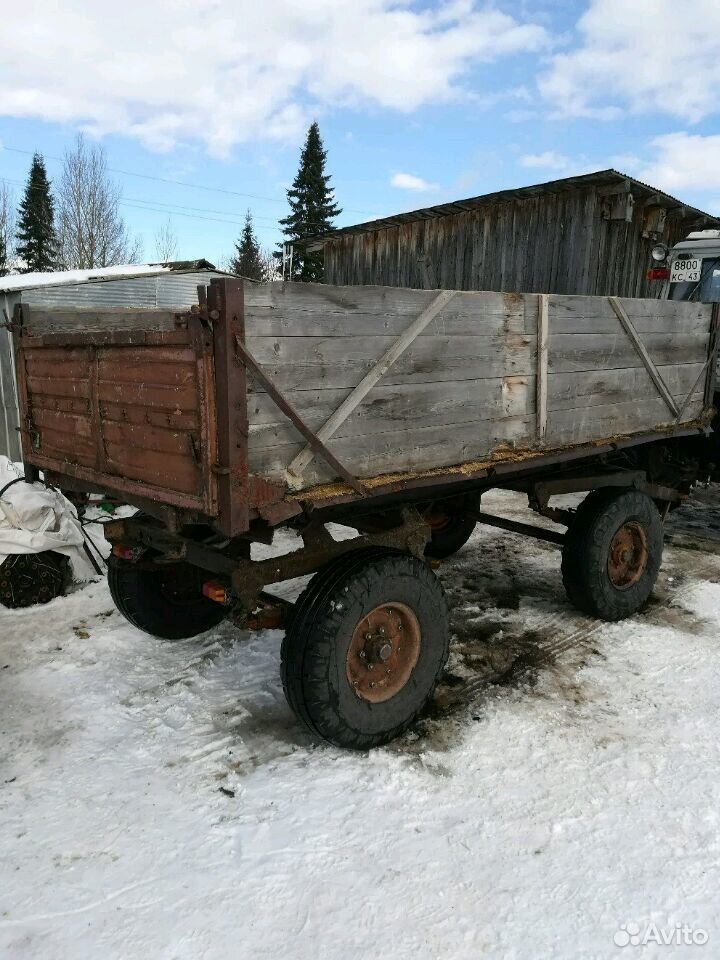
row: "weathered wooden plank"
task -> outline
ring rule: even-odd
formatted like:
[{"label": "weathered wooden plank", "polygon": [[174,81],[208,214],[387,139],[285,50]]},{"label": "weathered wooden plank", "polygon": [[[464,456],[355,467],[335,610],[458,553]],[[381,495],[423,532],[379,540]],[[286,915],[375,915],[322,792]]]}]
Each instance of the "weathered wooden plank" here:
[{"label": "weathered wooden plank", "polygon": [[117,403],[102,401],[100,405],[101,416],[105,420],[141,424],[148,424],[152,426],[162,427],[181,432],[194,431],[199,429],[199,416],[196,410],[186,411],[154,409],[142,403],[134,404],[125,402]]},{"label": "weathered wooden plank", "polygon": [[108,472],[186,493],[197,493],[200,473],[191,457],[153,451],[142,448],[129,447],[125,444],[107,442],[106,447]]},{"label": "weathered wooden plank", "polygon": [[[529,444],[535,428],[534,416],[508,418],[458,424],[451,431],[446,427],[428,427],[412,431],[412,436],[402,430],[379,434],[359,445],[356,438],[333,438],[330,443],[336,456],[345,463],[361,478],[381,473],[423,469],[450,465],[484,457],[501,445],[524,447]],[[250,471],[272,478],[282,479],[285,466],[302,447],[302,442],[282,444],[255,450],[250,444]],[[308,466],[305,478],[308,485],[333,479],[332,473],[319,461],[314,461]]]},{"label": "weathered wooden plank", "polygon": [[[322,445],[338,431],[342,424],[362,402],[392,366],[412,344],[417,337],[444,308],[455,295],[455,291],[443,291],[437,295],[387,349],[380,358],[350,393],[339,405],[316,432],[316,438]],[[293,460],[286,471],[289,483],[300,483],[303,471],[314,455],[313,445],[308,444]]]},{"label": "weathered wooden plank", "polygon": [[64,460],[85,465],[94,466],[96,450],[94,441],[87,437],[79,437],[70,432],[58,430],[53,427],[40,429],[40,453],[50,457],[58,457]]},{"label": "weathered wooden plank", "polygon": [[152,359],[146,360],[124,358],[122,352],[109,356],[100,354],[98,362],[100,379],[119,383],[153,383],[157,385],[181,386],[193,383],[196,378],[196,362],[182,363],[170,363],[158,362]]},{"label": "weathered wooden plank", "polygon": [[[643,366],[626,369],[601,369],[590,371],[550,374],[548,382],[548,411],[569,410],[618,403],[633,399],[653,398],[654,388]],[[685,398],[695,384],[704,367],[704,363],[694,363],[663,366],[663,377],[674,398]]]},{"label": "weathered wooden plank", "polygon": [[[549,372],[561,372],[621,368],[630,368],[641,365],[640,356],[623,332],[615,335],[593,334],[555,334],[551,332],[549,343]],[[660,366],[682,362],[698,362],[704,360],[707,347],[707,336],[682,332],[670,334],[649,334],[644,337],[646,348],[656,365]]]},{"label": "weathered wooden plank", "polygon": [[42,378],[57,379],[55,378],[82,380],[87,378],[89,373],[89,364],[87,358],[62,360],[56,359],[46,360],[42,354],[31,355],[27,356],[26,365],[28,376],[35,378]]},{"label": "weathered wooden plank", "polygon": [[34,336],[50,333],[71,332],[83,332],[93,330],[173,330],[177,311],[138,308],[134,307],[41,307],[32,305],[29,312],[29,332]]},{"label": "weathered wooden plank", "polygon": [[101,380],[98,384],[98,400],[120,403],[149,406],[170,410],[187,411],[196,409],[198,405],[198,395],[195,385],[184,385],[180,386],[142,383],[123,383]]},{"label": "weathered wooden plank", "polygon": [[83,415],[89,413],[89,404],[87,398],[45,396],[36,394],[32,396],[31,403],[31,407],[33,411],[40,409],[55,411],[62,411],[67,413]]},{"label": "weathered wooden plank", "polygon": [[195,449],[199,450],[199,438],[188,432],[175,431],[145,424],[137,424],[107,420],[102,423],[102,432],[106,441],[122,445],[184,456],[194,456],[193,449],[193,440],[196,444]]},{"label": "weathered wooden plank", "polygon": [[57,377],[40,377],[28,376],[27,381],[28,387],[31,397],[36,395],[85,398],[89,397],[89,391],[87,379],[61,379]]},{"label": "weathered wooden plank", "polygon": [[[334,437],[362,437],[390,431],[408,430],[407,440],[412,443],[412,433],[417,428],[465,423],[472,418],[479,422],[488,419],[531,415],[534,410],[534,377],[509,377],[502,379],[390,387],[385,385],[379,386],[367,403],[358,407],[340,427]],[[255,394],[249,405],[251,448],[259,448],[297,440],[299,436],[287,419],[282,417],[267,394]],[[324,422],[335,401],[342,391],[299,391],[287,396],[311,429],[317,429]]]},{"label": "weathered wooden plank", "polygon": [[[708,305],[694,302],[651,300],[625,298],[619,301],[639,332],[671,332],[675,330],[686,330],[709,329],[710,313]],[[617,329],[617,317],[608,299],[599,297],[549,295],[549,309],[554,329],[561,333],[581,332],[596,333],[615,333]]]},{"label": "weathered wooden plank", "polygon": [[[263,365],[308,364],[327,364],[338,365],[356,362],[374,365],[395,342],[395,337],[382,336],[366,337],[349,335],[334,337],[259,337],[247,338],[247,346],[257,361]],[[536,335],[509,334],[494,336],[466,336],[432,335],[419,337],[399,359],[395,366],[410,362],[441,367],[444,360],[452,358],[475,358],[479,364],[492,357],[523,357],[525,361],[534,360],[536,349]],[[475,379],[480,371],[476,370]]]},{"label": "weathered wooden plank", "polygon": [[[438,293],[432,291],[370,286],[364,287],[332,287],[322,284],[275,284],[254,285],[248,289],[246,304],[246,334],[248,338],[259,336],[338,336],[352,334],[357,336],[400,335],[414,319],[430,304]],[[508,331],[520,333],[534,333],[524,323],[523,295],[486,292],[459,292],[427,328],[427,334],[486,335]]]},{"label": "weathered wooden plank", "polygon": [[[535,375],[536,353],[534,338],[512,336],[508,339],[473,337],[420,337],[387,374],[388,384],[414,383],[493,378],[508,375]],[[303,389],[342,388],[353,389],[375,362],[371,358],[366,359],[369,345],[353,338],[293,338],[293,342],[271,338],[254,338],[248,346],[279,388],[284,391]],[[556,373],[605,369],[630,369],[640,365],[640,360],[625,336],[620,331],[614,335],[556,334],[550,333],[548,367],[550,374]],[[707,337],[689,332],[669,335],[651,334],[645,340],[657,365],[704,361]],[[379,342],[375,348],[380,351],[384,343]]]},{"label": "weathered wooden plank", "polygon": [[[263,363],[263,368],[282,392],[324,389],[352,389],[372,366],[372,361],[354,361],[345,363],[336,360],[325,363],[302,362],[277,364],[269,362]],[[411,356],[403,356],[386,375],[387,385],[436,383],[478,379],[479,364],[477,357],[445,357],[442,352],[430,350],[425,354],[414,349]],[[508,356],[503,350],[491,351],[483,360],[482,371],[489,379],[510,375],[535,377],[535,356],[515,355]],[[259,388],[252,383],[250,390],[255,392]]]},{"label": "weathered wooden plank", "polygon": [[[566,445],[654,430],[664,425],[672,425],[675,419],[662,398],[652,399],[628,400],[622,403],[573,409],[553,412],[549,420],[547,439],[552,445]],[[703,408],[703,392],[698,392],[687,405],[682,422],[690,421],[699,416]]]},{"label": "weathered wooden plank", "polygon": [[159,346],[147,345],[139,348],[132,346],[113,347],[109,349],[100,349],[98,354],[101,360],[111,362],[115,361],[129,365],[140,363],[152,363],[165,365],[170,364],[181,364],[194,363],[197,358],[192,347],[183,345],[171,346]]},{"label": "weathered wooden plank", "polygon": [[87,439],[91,437],[91,427],[89,415],[84,415],[38,408],[34,408],[32,412],[32,419],[35,426],[39,428],[47,428],[47,430],[68,433],[79,438]]}]

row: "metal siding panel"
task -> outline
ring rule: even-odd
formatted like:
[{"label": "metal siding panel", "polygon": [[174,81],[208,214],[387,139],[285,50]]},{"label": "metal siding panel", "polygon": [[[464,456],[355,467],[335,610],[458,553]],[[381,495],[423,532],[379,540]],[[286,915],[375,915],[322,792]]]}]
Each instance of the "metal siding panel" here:
[{"label": "metal siding panel", "polygon": [[192,273],[162,274],[157,277],[156,303],[154,305],[158,307],[187,307],[198,303],[197,290],[198,285],[209,285],[211,279],[225,276],[219,272],[200,271]]},{"label": "metal siding panel", "polygon": [[[15,461],[21,461],[21,448],[18,430],[19,424],[19,412],[15,379],[12,337],[8,330],[0,329],[0,453]],[[3,294],[0,300],[0,306],[11,319],[15,304],[20,300],[19,294]]]}]

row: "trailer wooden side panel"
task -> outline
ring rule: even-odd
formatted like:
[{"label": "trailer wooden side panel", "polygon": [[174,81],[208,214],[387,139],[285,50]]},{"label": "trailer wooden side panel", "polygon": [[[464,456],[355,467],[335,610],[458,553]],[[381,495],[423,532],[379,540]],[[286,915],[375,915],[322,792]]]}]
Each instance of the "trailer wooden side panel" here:
[{"label": "trailer wooden side panel", "polygon": [[[386,473],[435,469],[465,462],[596,441],[692,422],[703,415],[712,308],[704,304],[593,297],[546,296],[545,344],[540,351],[542,295],[457,292],[416,336],[326,440],[327,446],[350,472],[362,479]],[[319,431],[416,318],[430,308],[439,291],[362,286],[341,287],[307,284],[269,284],[245,287],[246,347],[312,431]],[[251,384],[248,406],[250,471],[278,481],[292,481],[301,488],[335,478],[322,457],[312,456],[297,480],[288,469],[306,445],[297,429],[262,388]]]},{"label": "trailer wooden side panel", "polygon": [[[197,316],[181,327],[173,328],[173,315],[163,311],[133,312],[128,330],[99,330],[86,327],[89,313],[67,311],[36,311],[24,306],[22,330],[16,333],[16,362],[23,420],[21,430],[24,460],[56,474],[91,483],[110,492],[121,492],[191,510],[214,513],[217,486],[212,471],[216,454],[214,391],[211,339],[201,330]],[[115,310],[119,324],[127,320],[129,311]]]}]

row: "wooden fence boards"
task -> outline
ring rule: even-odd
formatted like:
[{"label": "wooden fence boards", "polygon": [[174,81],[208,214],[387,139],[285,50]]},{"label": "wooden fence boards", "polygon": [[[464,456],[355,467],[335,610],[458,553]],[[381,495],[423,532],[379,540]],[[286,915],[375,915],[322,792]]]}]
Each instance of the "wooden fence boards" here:
[{"label": "wooden fence boards", "polygon": [[[547,299],[547,363],[545,440],[538,436],[537,393],[539,296],[459,291],[409,346],[327,441],[328,449],[356,476],[430,469],[520,451],[585,443],[654,429],[673,422],[673,416],[607,298],[551,295]],[[318,431],[379,359],[433,301],[438,291],[374,286],[335,287],[309,284],[246,285],[245,318],[247,348],[311,430]],[[708,351],[711,307],[702,304],[623,299],[621,304],[678,409],[687,401],[681,419],[689,422],[702,414],[704,381],[701,375]],[[305,441],[260,386],[248,378],[249,463],[251,471],[277,480],[285,478],[288,465],[305,448]],[[304,486],[334,479],[331,469],[317,456],[301,471]],[[473,239],[477,261],[493,236],[475,232]],[[568,269],[560,262],[551,269]]]}]

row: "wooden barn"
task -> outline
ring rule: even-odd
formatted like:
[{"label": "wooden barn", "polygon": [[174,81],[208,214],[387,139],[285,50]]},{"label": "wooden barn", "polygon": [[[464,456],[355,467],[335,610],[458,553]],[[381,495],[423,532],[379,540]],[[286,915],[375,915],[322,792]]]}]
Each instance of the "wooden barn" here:
[{"label": "wooden barn", "polygon": [[659,296],[661,284],[645,280],[652,246],[660,241],[672,245],[695,229],[720,226],[720,220],[618,171],[607,170],[429,207],[347,227],[313,238],[304,244],[309,251],[324,250],[325,281],[330,284],[378,284],[404,287],[649,297]]}]

